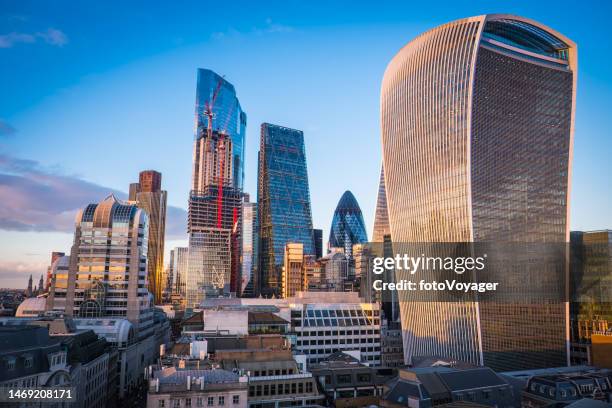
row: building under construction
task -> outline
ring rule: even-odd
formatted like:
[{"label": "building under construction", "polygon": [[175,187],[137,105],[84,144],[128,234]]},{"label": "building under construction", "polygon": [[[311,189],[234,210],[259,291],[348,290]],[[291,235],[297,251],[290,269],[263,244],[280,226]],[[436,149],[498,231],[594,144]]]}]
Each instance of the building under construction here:
[{"label": "building under construction", "polygon": [[242,191],[244,132],[246,124],[246,116],[241,110],[232,85],[212,71],[200,69],[198,73],[198,85],[196,101],[196,136],[194,144],[192,187],[189,198],[188,227],[189,239],[189,256],[186,280],[186,306],[190,308],[197,307],[205,297],[236,290],[235,286],[230,288],[230,283],[239,281],[239,277],[231,275],[239,273],[240,268],[235,265],[236,259],[240,259],[240,221],[243,196]]}]

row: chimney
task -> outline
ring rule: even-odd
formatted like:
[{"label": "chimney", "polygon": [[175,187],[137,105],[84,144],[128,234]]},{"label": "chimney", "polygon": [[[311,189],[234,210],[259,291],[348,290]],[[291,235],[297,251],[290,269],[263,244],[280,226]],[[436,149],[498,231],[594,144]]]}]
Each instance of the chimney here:
[{"label": "chimney", "polygon": [[155,392],[158,393],[159,391],[159,387],[160,381],[159,383],[159,378],[156,378],[155,381]]},{"label": "chimney", "polygon": [[191,389],[191,376],[187,376],[187,390],[190,391]]}]

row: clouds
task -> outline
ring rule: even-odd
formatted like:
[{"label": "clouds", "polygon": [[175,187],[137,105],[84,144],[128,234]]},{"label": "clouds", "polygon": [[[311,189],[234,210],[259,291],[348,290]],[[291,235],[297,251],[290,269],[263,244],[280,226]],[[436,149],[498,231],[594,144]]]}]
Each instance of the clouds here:
[{"label": "clouds", "polygon": [[[120,191],[93,183],[76,176],[63,174],[52,169],[45,168],[37,162],[0,154],[0,229],[11,231],[65,232],[72,233],[74,229],[74,218],[77,211],[89,203],[99,201],[111,193],[115,194],[119,198],[126,198],[126,194]],[[168,238],[184,238],[186,231],[186,210],[170,206],[167,211],[166,234]]]},{"label": "clouds", "polygon": [[19,44],[32,44],[40,41],[53,46],[62,47],[68,43],[68,38],[66,34],[60,30],[55,28],[49,28],[45,31],[30,33],[12,32],[0,35],[0,48],[11,48]]}]

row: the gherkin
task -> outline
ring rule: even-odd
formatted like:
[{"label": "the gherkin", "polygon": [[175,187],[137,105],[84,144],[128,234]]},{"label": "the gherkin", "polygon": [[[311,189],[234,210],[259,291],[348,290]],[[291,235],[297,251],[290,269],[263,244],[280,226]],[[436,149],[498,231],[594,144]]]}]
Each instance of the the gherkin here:
[{"label": "the gherkin", "polygon": [[353,194],[349,191],[345,191],[340,200],[335,210],[330,230],[329,243],[329,248],[343,248],[346,255],[352,256],[352,245],[367,242],[367,234],[361,210]]}]

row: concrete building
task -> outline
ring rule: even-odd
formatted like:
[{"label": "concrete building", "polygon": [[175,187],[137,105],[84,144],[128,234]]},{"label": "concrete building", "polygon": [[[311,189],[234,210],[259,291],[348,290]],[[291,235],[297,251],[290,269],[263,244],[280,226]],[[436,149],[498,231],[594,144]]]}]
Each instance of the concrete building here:
[{"label": "concrete building", "polygon": [[211,406],[218,406],[236,408],[247,408],[248,384],[248,378],[222,369],[208,370],[178,370],[174,368],[167,368],[154,372],[149,382],[147,401],[147,408],[181,408]]},{"label": "concrete building", "polygon": [[384,369],[366,366],[353,356],[338,351],[316,364],[312,365],[310,370],[318,382],[326,397],[329,406],[342,407],[378,405],[380,398],[383,394],[385,383],[397,375],[392,369]]},{"label": "concrete building", "polygon": [[345,291],[349,282],[349,277],[350,263],[349,259],[342,248],[331,248],[331,252],[330,252],[320,259],[318,260],[324,268],[325,277],[324,282],[327,290],[330,291],[340,292]]},{"label": "concrete building", "polygon": [[381,365],[384,367],[399,367],[404,366],[402,332],[400,322],[388,322],[385,318],[381,327]]},{"label": "concrete building", "polygon": [[247,374],[249,387],[248,398],[249,407],[253,408],[295,406],[318,406],[324,398],[319,392],[312,374],[299,368],[290,350],[284,349],[247,349],[245,350],[231,350],[217,352],[216,359],[225,370],[232,370]]},{"label": "concrete building", "polygon": [[308,364],[318,363],[337,351],[359,351],[364,363],[372,366],[380,365],[381,345],[381,332],[380,309],[379,304],[362,302],[356,292],[298,292],[296,296],[282,299],[240,298],[230,298],[208,299],[201,305],[203,309],[214,309],[218,311],[242,309],[245,314],[249,311],[270,311],[290,323],[290,337],[295,351],[305,355]]},{"label": "concrete building", "polygon": [[[390,231],[394,242],[525,242],[545,244],[569,242],[569,182],[571,173],[577,67],[577,48],[571,40],[538,22],[518,16],[492,14],[461,19],[437,27],[418,36],[401,49],[387,66],[381,89],[381,124],[384,176]],[[568,316],[565,298],[546,304],[530,304],[516,297],[513,302],[486,302],[441,300],[415,301],[415,293],[403,290],[399,293],[406,363],[419,356],[441,355],[503,370],[564,365],[568,363]],[[529,283],[529,291],[546,294],[549,282],[562,280],[561,276],[547,277]],[[396,280],[410,278],[404,270]]]},{"label": "concrete building", "polygon": [[296,292],[303,291],[305,279],[304,272],[304,247],[302,243],[296,243],[290,242],[285,244],[284,255],[284,262],[282,271],[281,286],[281,294],[283,298],[292,297],[294,296]]},{"label": "concrete building", "polygon": [[140,208],[146,211],[149,223],[147,261],[148,285],[149,291],[153,294],[155,303],[158,304],[162,303],[162,294],[166,288],[166,283],[163,278],[164,274],[164,258],[165,230],[167,199],[167,192],[161,189],[162,179],[161,173],[153,170],[146,170],[139,173],[139,182],[130,184],[129,193],[129,201],[134,203]]},{"label": "concrete building", "polygon": [[0,359],[4,364],[0,374],[0,387],[5,386],[24,388],[36,388],[56,386],[72,387],[77,397],[70,405],[79,408],[105,408],[108,401],[112,401],[115,396],[113,390],[109,388],[110,363],[113,352],[105,340],[97,336],[93,331],[87,330],[77,331],[71,321],[66,322],[62,319],[22,320],[19,324],[6,324],[0,328],[0,340],[3,344]]}]

